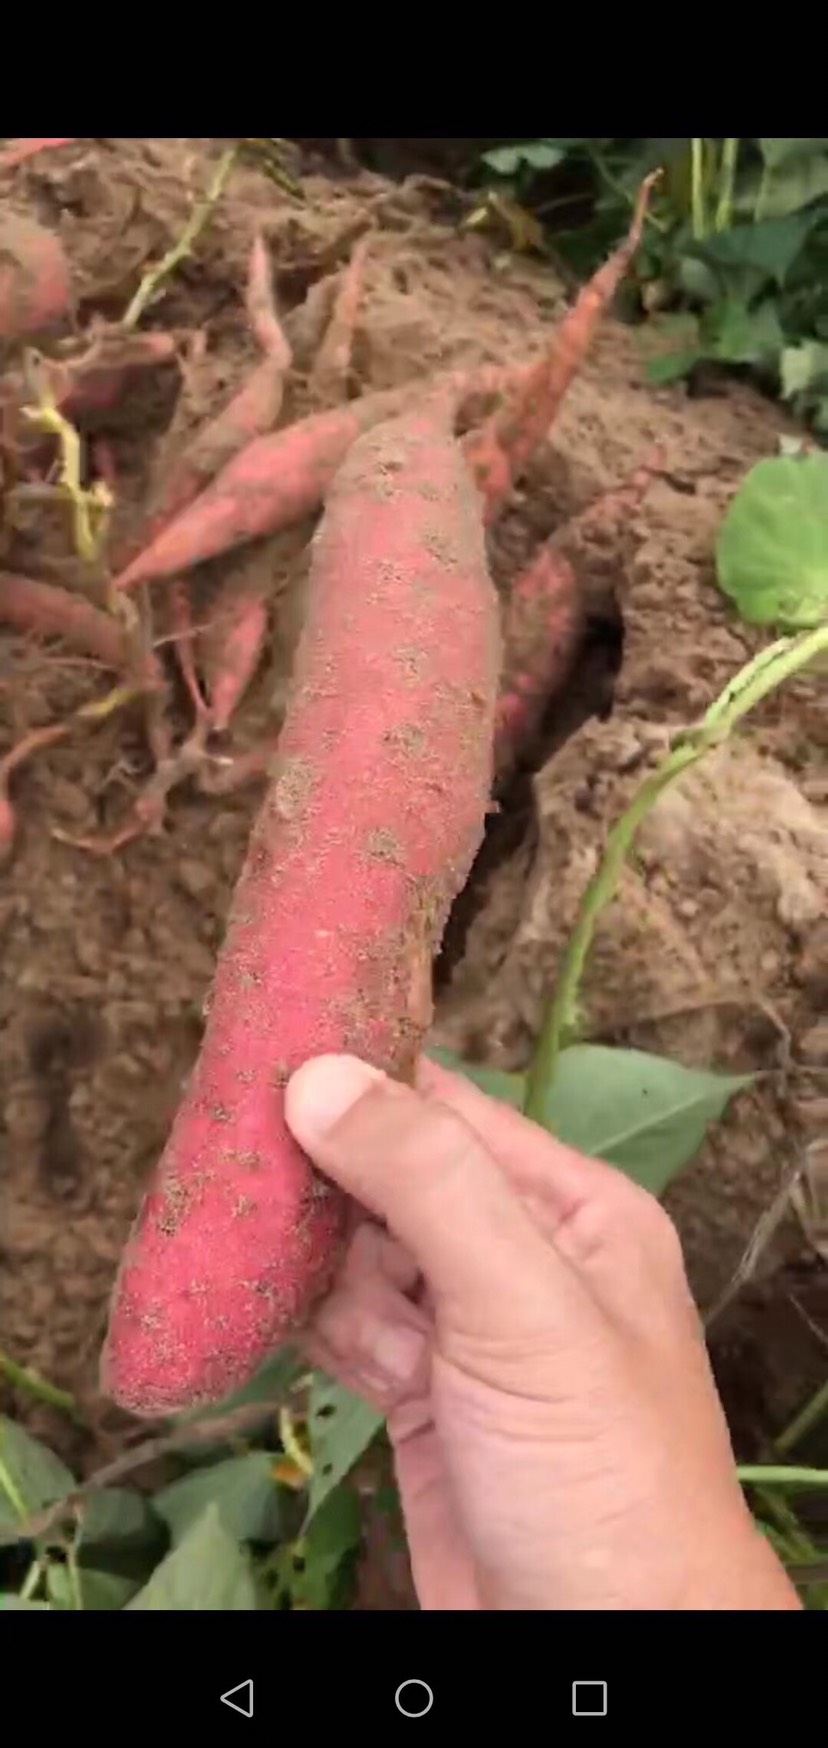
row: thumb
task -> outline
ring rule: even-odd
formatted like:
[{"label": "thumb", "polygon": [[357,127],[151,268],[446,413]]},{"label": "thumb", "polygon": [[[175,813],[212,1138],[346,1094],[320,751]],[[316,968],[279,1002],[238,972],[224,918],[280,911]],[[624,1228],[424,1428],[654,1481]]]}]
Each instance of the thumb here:
[{"label": "thumb", "polygon": [[515,1330],[548,1318],[551,1298],[578,1296],[579,1287],[567,1264],[543,1241],[518,1197],[480,1139],[462,1117],[435,1098],[427,1098],[352,1056],[325,1056],[307,1062],[292,1077],[286,1089],[286,1119],[296,1139],[323,1172],[387,1225],[413,1256],[437,1298],[452,1299],[479,1322]]}]

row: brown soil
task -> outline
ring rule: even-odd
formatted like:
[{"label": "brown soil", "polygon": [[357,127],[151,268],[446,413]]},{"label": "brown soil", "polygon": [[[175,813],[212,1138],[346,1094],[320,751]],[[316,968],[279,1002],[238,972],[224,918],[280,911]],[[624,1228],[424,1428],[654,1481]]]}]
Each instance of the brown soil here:
[{"label": "brown soil", "polygon": [[[20,841],[0,891],[3,976],[0,988],[0,1348],[79,1396],[99,1427],[94,1449],[48,1411],[16,1396],[14,1407],[86,1469],[119,1443],[127,1424],[96,1398],[96,1363],[114,1269],[146,1175],[160,1150],[198,1042],[202,1005],[259,792],[254,787],[217,799],[184,785],[173,794],[164,831],[101,861],[53,837],[106,831],[123,819],[151,768],[139,709],[79,734],[26,767],[15,786]],[[720,1308],[744,1251],[786,1175],[828,1131],[828,1048],[819,1021],[828,991],[828,836],[824,755],[828,733],[816,682],[806,681],[767,706],[738,745],[719,754],[658,809],[600,933],[585,992],[591,1035],[704,1063],[765,1071],[671,1194],[700,1303],[719,1311],[711,1331],[717,1367],[741,1449],[756,1451],[824,1376],[828,1273],[790,1213],[759,1261],[759,1279]],[[539,540],[661,446],[660,474],[619,539],[571,543],[591,619],[590,655],[544,728],[547,760],[533,784],[518,785],[456,920],[443,970],[438,1037],[468,1055],[506,1066],[525,1065],[574,909],[603,837],[669,732],[699,713],[761,639],[735,620],[713,585],[712,543],[723,510],[749,464],[775,451],[784,418],[745,387],[700,398],[644,386],[637,336],[608,324],[554,434],[492,540],[495,576],[505,586]],[[519,260],[505,268],[483,237],[459,235],[438,188],[389,184],[368,171],[307,175],[299,204],[256,167],[237,170],[208,229],[148,317],[148,325],[208,332],[207,353],[179,399],[174,366],[147,375],[116,414],[100,420],[118,478],[117,539],[137,521],[154,467],[238,382],[255,355],[242,315],[245,262],[255,224],[264,228],[297,358],[285,418],[307,408],[313,345],[301,307],[306,291],[342,262],[367,222],[375,223],[351,388],[395,386],[444,365],[507,360],[536,348],[561,304],[548,268]],[[15,175],[10,203],[60,231],[72,260],[79,323],[121,313],[145,266],[175,239],[218,141],[104,141],[38,159]],[[226,743],[233,753],[276,731],[300,615],[309,524],[203,568],[198,598],[203,609],[222,578],[266,577],[273,632],[265,665]],[[5,743],[106,689],[106,678],[76,658],[0,632],[0,710]],[[45,577],[68,552],[65,523],[51,513],[17,529],[7,563]],[[179,734],[188,728],[184,699],[177,700]]]}]

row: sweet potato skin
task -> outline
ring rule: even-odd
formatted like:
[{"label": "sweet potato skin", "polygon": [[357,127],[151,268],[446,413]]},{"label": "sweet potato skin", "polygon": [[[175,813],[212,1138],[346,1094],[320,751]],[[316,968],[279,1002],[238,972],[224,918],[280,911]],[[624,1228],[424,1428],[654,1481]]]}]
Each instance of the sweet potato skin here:
[{"label": "sweet potato skin", "polygon": [[40,332],[68,315],[71,303],[71,287],[69,267],[62,245],[54,234],[30,220],[9,212],[0,216],[0,341],[16,341]]},{"label": "sweet potato skin", "polygon": [[499,615],[485,560],[480,504],[458,446],[437,413],[421,411],[359,438],[337,476],[315,541],[307,613],[276,770],[252,836],[216,975],[202,1051],[160,1165],[123,1259],[103,1366],[104,1388],[133,1413],[153,1414],[220,1397],[242,1382],[306,1315],[339,1261],[345,1209],[340,1193],[320,1181],[285,1126],[283,1089],[291,1072],[310,1056],[327,1051],[353,1051],[400,1077],[410,1076],[431,1016],[431,966],[452,900],[463,885],[481,837],[491,784],[494,710],[500,659]]},{"label": "sweet potato skin", "polygon": [[14,573],[0,572],[0,622],[37,637],[63,639],[69,646],[102,662],[105,666],[117,670],[125,662],[126,646],[122,627],[118,621],[80,596],[57,586]]},{"label": "sweet potato skin", "polygon": [[[151,532],[149,543],[122,571],[114,585],[121,590],[184,573],[193,566],[255,538],[281,530],[319,509],[351,445],[366,431],[404,412],[412,399],[411,384],[394,389],[376,391],[350,403],[313,414],[292,425],[255,439],[229,461],[200,495],[157,533]],[[477,394],[496,394],[524,378],[526,368],[483,365],[467,371],[446,372],[430,380],[432,393],[445,392],[458,405]]]},{"label": "sweet potato skin", "polygon": [[567,558],[549,542],[540,548],[528,567],[516,578],[511,590],[504,626],[505,660],[497,706],[495,732],[495,766],[498,779],[503,780],[531,744],[547,703],[559,692],[571,668],[584,630],[584,615],[576,573]]}]

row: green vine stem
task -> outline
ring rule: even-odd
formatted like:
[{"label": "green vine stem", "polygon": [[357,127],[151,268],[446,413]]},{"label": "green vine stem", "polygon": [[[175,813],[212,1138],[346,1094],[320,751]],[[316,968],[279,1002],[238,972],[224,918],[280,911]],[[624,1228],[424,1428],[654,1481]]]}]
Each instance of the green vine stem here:
[{"label": "green vine stem", "polygon": [[828,1469],[819,1469],[803,1467],[770,1466],[762,1465],[742,1465],[737,1468],[737,1474],[742,1485],[764,1488],[773,1487],[804,1489],[828,1489]]},{"label": "green vine stem", "polygon": [[8,1381],[12,1387],[64,1412],[77,1422],[82,1423],[74,1397],[68,1392],[51,1383],[33,1370],[16,1362],[0,1349],[0,1375]]},{"label": "green vine stem", "polygon": [[723,143],[721,164],[719,197],[714,218],[714,231],[719,232],[726,231],[732,225],[734,192],[739,146],[740,142],[738,138],[726,138]]},{"label": "green vine stem", "polygon": [[775,1450],[781,1456],[785,1456],[814,1430],[828,1413],[828,1379],[778,1437],[774,1441]]},{"label": "green vine stem", "polygon": [[688,769],[727,739],[738,722],[778,687],[828,650],[828,624],[809,631],[774,642],[739,671],[697,724],[679,733],[663,763],[645,779],[630,806],[611,830],[600,865],[586,889],[563,960],[554,998],[550,1004],[527,1078],[525,1113],[542,1121],[548,1089],[553,1080],[562,1047],[578,1034],[578,993],[599,918],[616,893],[625,862],[640,826],[665,790]]},{"label": "green vine stem", "polygon": [[155,266],[148,270],[142,279],[121,321],[123,331],[132,331],[156,295],[162,283],[184,259],[190,255],[196,241],[223,192],[238,155],[238,147],[233,147],[223,153],[204,197],[196,203],[178,240]]},{"label": "green vine stem", "polygon": [[704,189],[704,141],[700,138],[691,138],[691,216],[692,234],[695,242],[703,239],[706,231]]}]

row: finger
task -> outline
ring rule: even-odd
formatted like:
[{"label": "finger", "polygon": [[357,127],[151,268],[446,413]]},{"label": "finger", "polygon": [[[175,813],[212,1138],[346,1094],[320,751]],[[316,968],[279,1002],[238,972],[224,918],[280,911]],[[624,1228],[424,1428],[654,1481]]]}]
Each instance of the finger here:
[{"label": "finger", "polygon": [[[308,1360],[374,1407],[386,1416],[422,1384],[427,1389],[430,1375],[430,1330],[406,1330],[401,1340],[395,1332],[401,1325],[376,1313],[377,1331],[372,1328],[371,1310],[356,1314],[352,1300],[317,1319],[303,1333],[299,1345]],[[417,1337],[417,1348],[405,1349],[404,1338],[410,1339]]]},{"label": "finger", "polygon": [[533,1327],[548,1318],[550,1294],[568,1302],[580,1293],[571,1270],[544,1241],[483,1143],[464,1119],[436,1099],[428,1099],[350,1056],[328,1056],[309,1061],[294,1074],[286,1090],[286,1117],[293,1133],[318,1166],[385,1223],[413,1256],[437,1297],[460,1302],[481,1328],[490,1324],[493,1304],[504,1335]]},{"label": "finger", "polygon": [[413,1293],[420,1280],[420,1271],[408,1252],[380,1226],[363,1217],[348,1242],[344,1261],[340,1272],[338,1285],[359,1290],[364,1282],[376,1279],[384,1280],[403,1293]]},{"label": "finger", "polygon": [[423,1370],[432,1326],[428,1315],[386,1282],[374,1276],[356,1287],[343,1284],[333,1289],[320,1304],[312,1323],[313,1334],[325,1341],[339,1363],[351,1366],[382,1388],[400,1393],[413,1388]]},{"label": "finger", "polygon": [[453,1072],[427,1058],[422,1058],[417,1069],[417,1087],[428,1097],[436,1097],[460,1115],[487,1146],[497,1162],[523,1194],[540,1198],[559,1222],[567,1219],[594,1196],[635,1190],[617,1169],[602,1161],[591,1158],[562,1143],[516,1109],[488,1095],[465,1076]]}]

